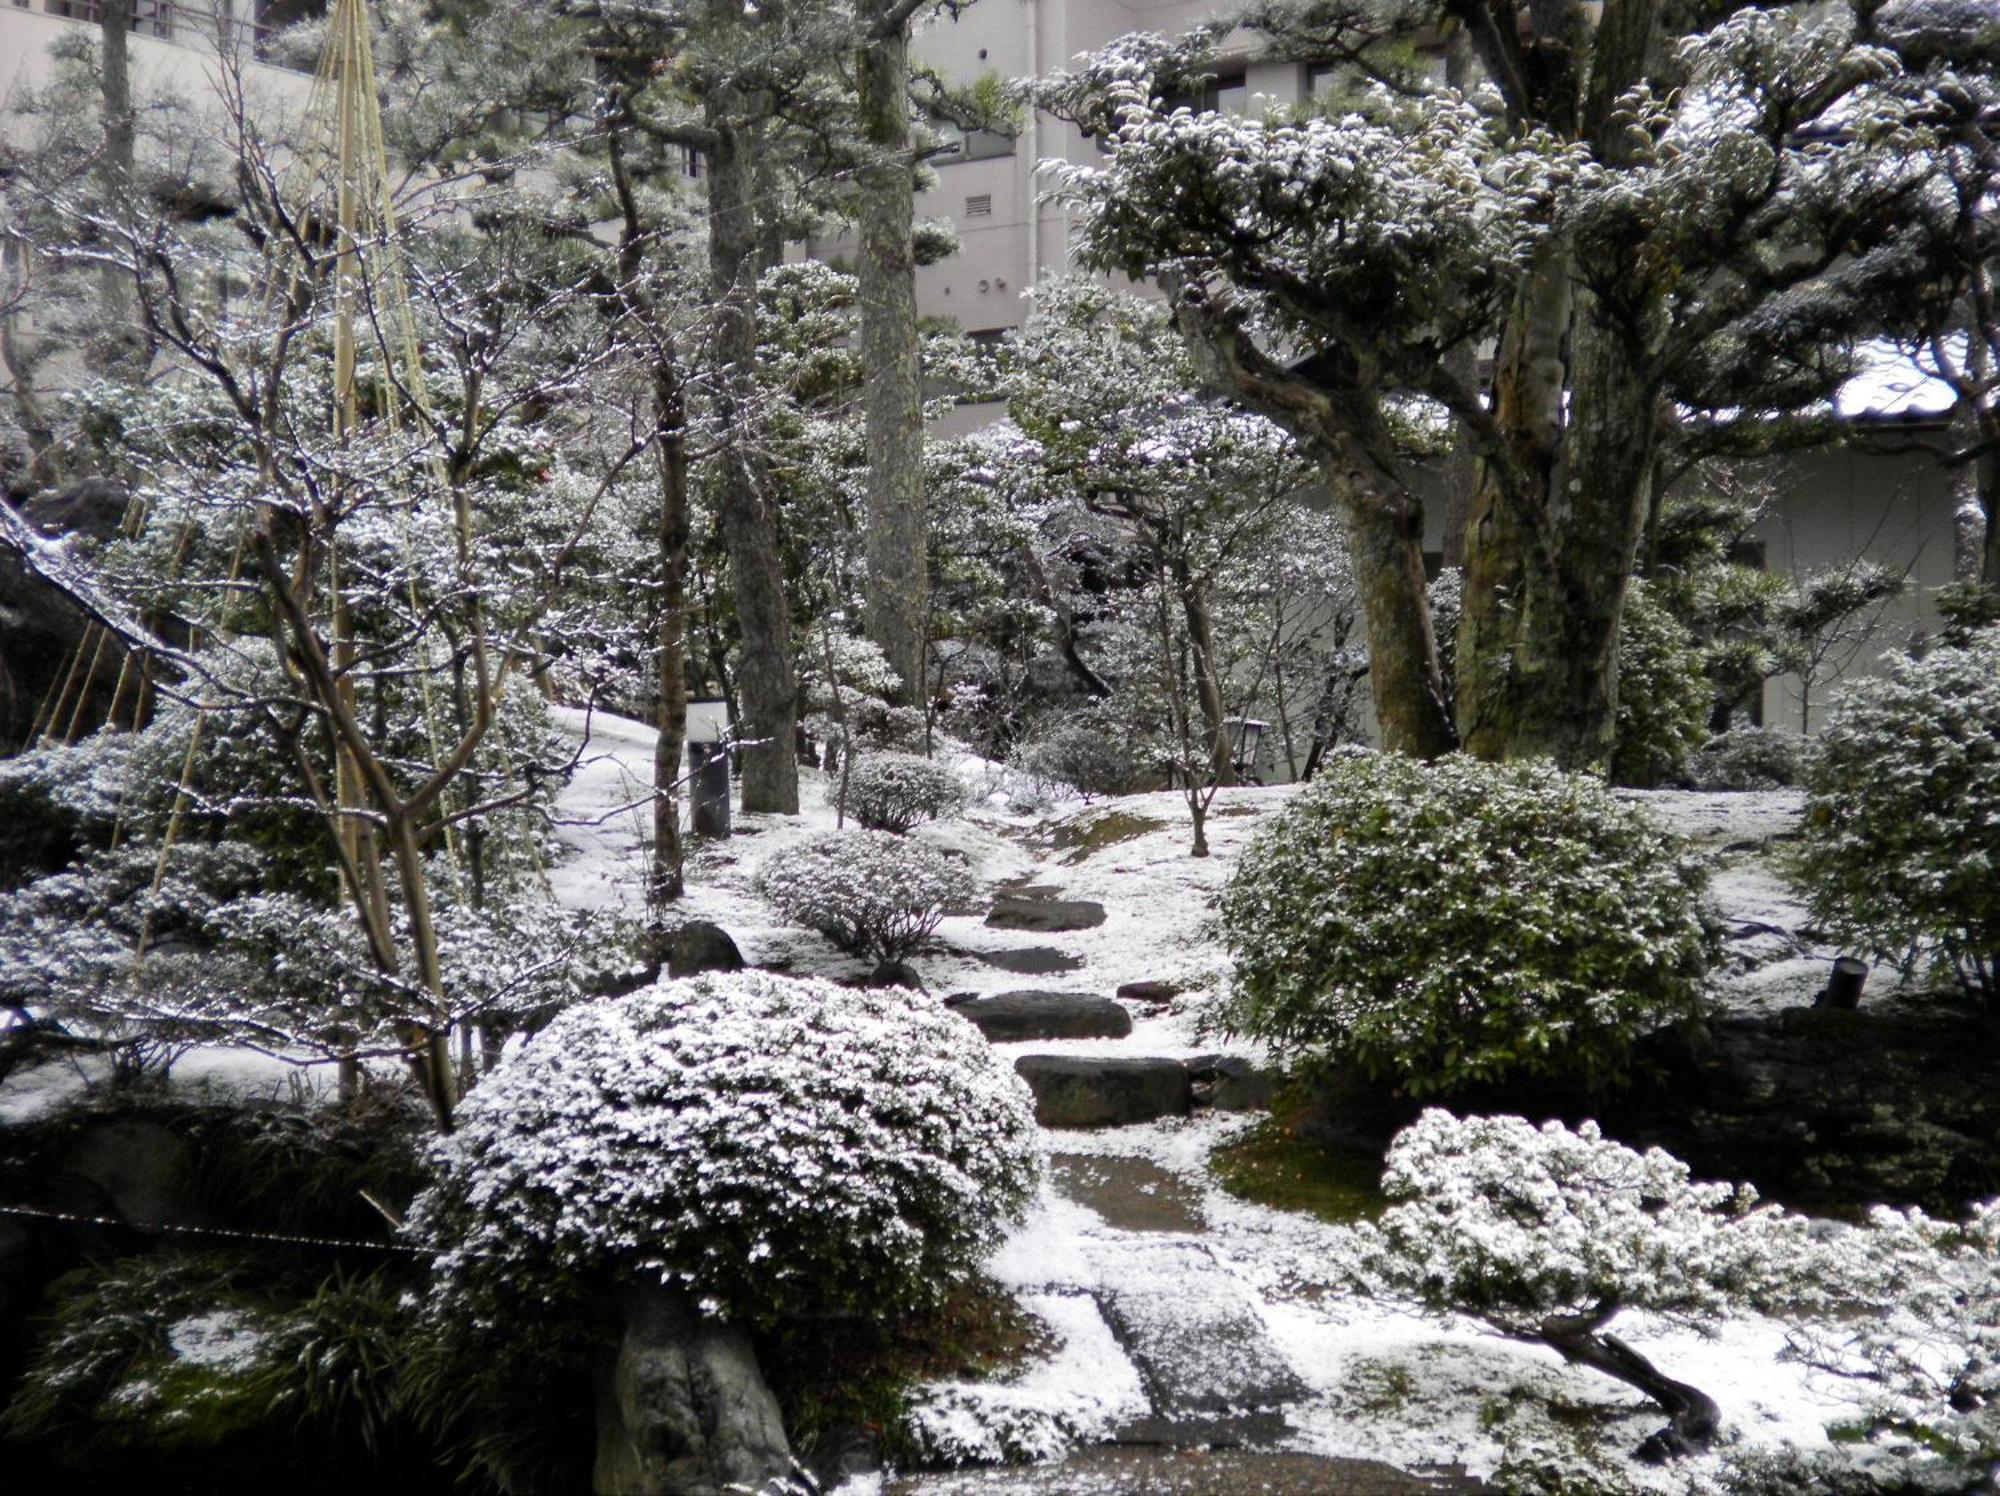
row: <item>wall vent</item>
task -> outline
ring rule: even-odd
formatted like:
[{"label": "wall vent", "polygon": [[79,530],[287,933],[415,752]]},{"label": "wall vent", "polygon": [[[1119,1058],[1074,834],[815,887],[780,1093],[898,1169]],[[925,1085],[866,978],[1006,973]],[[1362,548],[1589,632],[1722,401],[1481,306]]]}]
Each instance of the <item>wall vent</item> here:
[{"label": "wall vent", "polygon": [[976,194],[967,196],[964,201],[964,217],[988,216],[992,215],[992,194]]}]

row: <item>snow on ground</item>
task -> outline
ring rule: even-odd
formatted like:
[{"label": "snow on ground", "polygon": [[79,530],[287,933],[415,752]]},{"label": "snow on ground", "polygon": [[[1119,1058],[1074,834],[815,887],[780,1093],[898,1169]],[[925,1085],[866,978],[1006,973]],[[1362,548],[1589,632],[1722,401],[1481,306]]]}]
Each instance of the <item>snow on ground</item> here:
[{"label": "snow on ground", "polygon": [[[1050,1193],[996,1255],[991,1269],[1000,1282],[1035,1296],[1144,1292],[1163,1303],[1215,1297],[1217,1270],[1246,1289],[1268,1338],[1310,1390],[1309,1399],[1284,1410],[1294,1431],[1280,1447],[1318,1455],[1381,1460],[1405,1469],[1458,1464],[1477,1476],[1492,1474],[1502,1460],[1576,1440],[1579,1423],[1591,1429],[1595,1454],[1638,1485],[1652,1478],[1648,1468],[1621,1457],[1661,1423],[1661,1415],[1621,1384],[1564,1365],[1551,1350],[1503,1341],[1470,1320],[1440,1321],[1344,1291],[1331,1267],[1343,1254],[1340,1228],[1299,1213],[1276,1211],[1220,1191],[1204,1168],[1208,1153],[1248,1125],[1241,1117],[1209,1115],[1088,1134],[1063,1134],[1062,1151],[1143,1159],[1178,1175],[1198,1196],[1206,1231],[1194,1236],[1117,1231],[1083,1206]],[[1634,1313],[1620,1318],[1618,1332],[1668,1373],[1709,1391],[1725,1410],[1725,1440],[1745,1445],[1823,1446],[1826,1425],[1855,1408],[1848,1387],[1782,1358],[1786,1333],[1775,1321],[1745,1315],[1708,1340]],[[1678,1480],[1714,1465],[1679,1465],[1662,1480]],[[1160,1250],[1176,1240],[1199,1245],[1198,1254]],[[1098,1369],[1090,1386],[1113,1386],[1117,1373]]]}]

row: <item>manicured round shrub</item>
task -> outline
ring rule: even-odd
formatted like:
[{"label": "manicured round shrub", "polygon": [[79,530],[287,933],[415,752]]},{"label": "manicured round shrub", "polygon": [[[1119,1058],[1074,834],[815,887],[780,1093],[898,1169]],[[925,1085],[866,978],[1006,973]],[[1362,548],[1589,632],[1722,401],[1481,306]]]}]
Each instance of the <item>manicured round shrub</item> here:
[{"label": "manicured round shrub", "polygon": [[[857,758],[847,779],[846,800],[848,810],[863,827],[900,834],[920,823],[953,817],[965,807],[966,794],[956,775],[942,765],[916,754],[877,753]],[[828,787],[829,800],[840,794],[837,781]]]},{"label": "manicured round shrub", "polygon": [[1144,755],[1135,752],[1129,731],[1117,731],[1100,713],[1078,713],[1052,724],[1018,746],[1009,757],[1010,766],[1031,779],[1052,786],[1067,786],[1087,797],[1121,795],[1159,787],[1159,779]]},{"label": "manicured round shrub", "polygon": [[1696,788],[1708,791],[1746,791],[1790,787],[1799,783],[1804,771],[1805,740],[1797,733],[1775,728],[1745,727],[1731,729],[1707,740],[1689,762],[1689,776]]},{"label": "manicured round shrub", "polygon": [[410,1230],[435,1251],[443,1290],[478,1312],[519,1311],[525,1328],[562,1301],[638,1278],[678,1285],[711,1310],[754,1324],[841,1313],[884,1319],[933,1302],[967,1275],[1034,1194],[1040,1166],[1032,1100],[1024,1084],[969,1024],[907,989],[858,990],[751,970],[680,980],[567,1010],[470,1093],[453,1132],[433,1149],[439,1181],[412,1206]]},{"label": "manicured round shrub", "polygon": [[1568,775],[1544,763],[1493,765],[1457,756],[1432,763],[1359,752],[1335,759],[1245,851],[1221,900],[1221,930],[1234,959],[1234,980],[1221,1014],[1228,1029],[1270,1042],[1287,1060],[1351,1065],[1394,1080],[1407,1095],[1442,1095],[1515,1073],[1553,1073],[1592,1082],[1615,1079],[1637,1034],[1698,1011],[1717,938],[1706,916],[1702,867],[1668,832],[1587,777]]},{"label": "manicured round shrub", "polygon": [[1688,756],[1705,737],[1714,695],[1703,657],[1688,629],[1656,597],[1645,582],[1633,580],[1620,621],[1618,697],[1610,772],[1614,784],[1650,788],[1678,780],[1684,771]]},{"label": "manicured round shrub", "polygon": [[1960,648],[1939,648],[1918,660],[1897,660],[1885,676],[1856,682],[1819,738],[1807,768],[1804,836],[1793,870],[1815,920],[1837,936],[1910,970],[1928,953],[1936,965],[2000,1005],[2000,630],[1986,630]]},{"label": "manicured round shrub", "polygon": [[975,889],[965,865],[936,849],[885,831],[861,830],[831,833],[775,853],[758,874],[757,888],[787,920],[819,931],[841,949],[857,956],[893,961],[909,954],[934,930],[948,907],[969,901]]}]

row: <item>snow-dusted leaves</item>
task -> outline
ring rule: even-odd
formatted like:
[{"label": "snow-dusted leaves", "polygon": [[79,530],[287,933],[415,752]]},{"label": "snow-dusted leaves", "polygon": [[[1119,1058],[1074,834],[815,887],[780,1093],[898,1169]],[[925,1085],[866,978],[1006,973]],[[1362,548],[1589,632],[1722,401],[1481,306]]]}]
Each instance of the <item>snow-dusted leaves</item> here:
[{"label": "snow-dusted leaves", "polygon": [[939,850],[886,831],[856,830],[824,835],[775,853],[758,874],[757,889],[787,920],[819,931],[845,952],[881,960],[896,960],[910,953],[928,937],[949,907],[970,900],[974,883],[964,863]]},{"label": "snow-dusted leaves", "polygon": [[484,1312],[510,1302],[563,1299],[624,1276],[681,1283],[711,1310],[764,1323],[788,1315],[893,1312],[931,1299],[970,1269],[1032,1196],[1041,1169],[1031,1101],[1024,1085],[968,1024],[906,989],[867,991],[750,971],[678,981],[567,1011],[466,1099],[456,1132],[435,1147],[440,1182],[413,1207],[411,1231],[436,1250],[446,1298]]},{"label": "snow-dusted leaves", "polygon": [[1395,1080],[1409,1095],[1442,1094],[1514,1071],[1603,1078],[1616,1072],[1637,1033],[1698,1011],[1713,946],[1699,865],[1668,833],[1586,776],[1566,774],[1545,763],[1491,765],[1458,757],[1427,764],[1395,756],[1357,753],[1333,761],[1245,853],[1221,901],[1221,928],[1236,968],[1222,1020],[1233,1030],[1271,1042],[1287,1059],[1355,1064]]}]

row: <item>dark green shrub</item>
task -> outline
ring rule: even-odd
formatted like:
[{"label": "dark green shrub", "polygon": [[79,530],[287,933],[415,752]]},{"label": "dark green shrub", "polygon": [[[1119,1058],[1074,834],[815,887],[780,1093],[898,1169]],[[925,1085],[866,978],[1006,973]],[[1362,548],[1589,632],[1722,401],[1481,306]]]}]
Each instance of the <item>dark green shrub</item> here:
[{"label": "dark green shrub", "polygon": [[1688,774],[1696,788],[1709,791],[1745,791],[1790,787],[1799,783],[1804,773],[1806,741],[1800,734],[1779,728],[1743,727],[1723,732],[1703,743],[1688,764]]},{"label": "dark green shrub", "polygon": [[1854,684],[1818,741],[1808,769],[1803,839],[1793,870],[1813,917],[1833,934],[1910,972],[1924,957],[2000,1006],[2000,628],[1975,634],[1963,648],[1939,648],[1920,659],[1896,660],[1887,675]]},{"label": "dark green shrub", "polygon": [[1554,1073],[1593,1082],[1615,1080],[1635,1036],[1698,1011],[1715,938],[1704,913],[1704,871],[1669,834],[1591,779],[1538,763],[1497,766],[1457,757],[1426,764],[1395,756],[1356,753],[1333,760],[1245,852],[1221,900],[1221,925],[1236,968],[1222,1017],[1227,1029],[1265,1040],[1291,1061],[1348,1063],[1393,1080],[1410,1095],[1441,1095],[1516,1073]]},{"label": "dark green shrub", "polygon": [[1690,754],[1706,735],[1714,694],[1703,657],[1688,629],[1654,597],[1648,584],[1636,578],[1631,584],[1619,627],[1619,671],[1615,737],[1610,769],[1614,784],[1652,788],[1679,779]]}]

